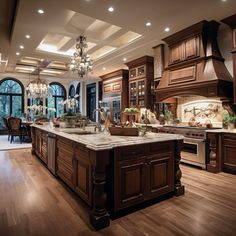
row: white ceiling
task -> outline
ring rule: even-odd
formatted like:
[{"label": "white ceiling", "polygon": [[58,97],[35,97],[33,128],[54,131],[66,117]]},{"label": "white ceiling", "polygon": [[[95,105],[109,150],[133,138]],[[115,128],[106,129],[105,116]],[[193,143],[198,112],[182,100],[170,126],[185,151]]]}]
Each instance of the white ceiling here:
[{"label": "white ceiling", "polygon": [[[200,21],[204,19],[209,20],[220,20],[235,13],[236,7],[236,0],[228,0],[224,2],[221,0],[117,0],[110,1],[106,0],[20,0],[15,15],[15,20],[12,29],[10,22],[14,0],[0,0],[0,60],[2,60],[0,68],[0,72],[16,72],[15,65],[26,67],[31,66],[37,61],[42,64],[45,60],[49,63],[44,63],[45,70],[49,72],[55,70],[55,75],[72,79],[78,77],[66,71],[66,63],[69,63],[70,57],[64,53],[73,47],[79,35],[85,35],[90,45],[88,52],[94,60],[93,76],[98,76],[122,68],[126,68],[123,61],[124,56],[129,61],[145,55],[153,55],[152,47],[162,43],[161,39],[166,37],[184,28]],[[54,45],[62,54],[57,54],[41,50],[40,43],[45,43],[49,45]],[[135,35],[142,36],[130,43],[126,43]],[[37,9],[43,9],[46,13],[42,15],[37,13]],[[113,6],[115,10],[112,12],[107,12],[108,6]],[[149,20],[153,24],[149,27],[144,26]],[[165,32],[164,27],[170,27],[170,32]],[[30,39],[25,38],[26,33],[31,35]],[[19,49],[19,45],[24,45],[24,50]],[[16,56],[16,51],[20,52],[20,56]],[[32,63],[29,62],[29,58],[33,58]],[[106,72],[101,68],[106,67]]]}]

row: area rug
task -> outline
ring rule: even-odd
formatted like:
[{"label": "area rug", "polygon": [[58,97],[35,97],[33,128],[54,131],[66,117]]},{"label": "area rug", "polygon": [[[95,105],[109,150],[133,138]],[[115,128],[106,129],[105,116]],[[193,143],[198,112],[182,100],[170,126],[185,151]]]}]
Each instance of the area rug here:
[{"label": "area rug", "polygon": [[7,150],[15,149],[30,148],[32,147],[31,143],[27,143],[23,142],[21,143],[18,137],[15,137],[13,142],[11,144],[9,140],[8,142],[8,136],[6,135],[0,135],[0,151]]}]

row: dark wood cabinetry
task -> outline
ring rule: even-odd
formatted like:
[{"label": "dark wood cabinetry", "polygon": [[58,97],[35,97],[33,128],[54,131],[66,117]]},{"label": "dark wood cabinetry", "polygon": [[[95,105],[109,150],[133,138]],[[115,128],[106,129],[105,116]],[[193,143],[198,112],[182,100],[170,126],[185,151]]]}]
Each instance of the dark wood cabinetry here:
[{"label": "dark wood cabinetry", "polygon": [[223,148],[222,152],[223,156],[222,161],[222,169],[223,171],[231,173],[236,174],[236,134],[223,134]]},{"label": "dark wood cabinetry", "polygon": [[114,210],[118,211],[144,201],[149,200],[170,192],[174,191],[174,154],[173,156],[174,146],[169,142],[163,142],[156,144],[151,144],[135,146],[128,146],[121,149],[119,148],[115,149],[114,177],[115,179],[115,203]]},{"label": "dark wood cabinetry", "polygon": [[[181,183],[181,171],[179,167],[180,153],[183,140],[155,141],[157,142],[126,146],[122,143],[114,148],[103,149],[99,144],[95,150],[88,147],[83,143],[74,141],[62,136],[58,130],[53,130],[49,133],[43,128],[32,126],[32,154],[36,153],[40,158],[46,157],[45,148],[45,137],[52,138],[56,140],[56,154],[55,158],[56,166],[56,176],[65,182],[89,207],[89,220],[96,230],[109,226],[110,218],[108,212],[113,215],[119,214],[121,210],[152,200],[169,193],[178,196],[184,194],[184,187]],[[50,161],[50,150],[48,156]],[[101,137],[102,139],[107,137]]]},{"label": "dark wood cabinetry", "polygon": [[221,21],[226,24],[230,26],[232,30],[232,47],[233,63],[233,67],[234,83],[234,104],[236,104],[236,14],[233,15],[222,20]]},{"label": "dark wood cabinetry", "polygon": [[224,60],[222,57],[217,44],[217,34],[219,26],[219,23],[215,21],[202,21],[178,32],[163,39],[169,46],[169,61],[168,65],[165,69],[162,77],[156,88],[156,101],[160,102],[169,98],[173,97],[191,95],[197,95],[207,97],[220,97],[223,101],[231,100],[233,96],[232,78],[224,64]]},{"label": "dark wood cabinetry", "polygon": [[91,205],[92,203],[92,170],[90,161],[89,156],[89,148],[88,150],[85,146],[78,144],[76,144],[75,148],[74,169],[75,170],[74,177],[75,190],[79,195],[87,204]]},{"label": "dark wood cabinetry", "polygon": [[154,88],[154,61],[153,57],[147,56],[145,56],[132,61],[125,64],[129,67],[129,100],[129,106],[132,107],[141,107],[152,108],[153,104]]},{"label": "dark wood cabinetry", "polygon": [[207,163],[208,161],[207,170],[210,172],[217,173],[221,171],[227,172],[229,173],[236,174],[236,134],[234,133],[225,133],[227,132],[220,133],[208,132],[207,135],[207,140],[206,144],[207,144],[206,150],[208,150],[207,153]]},{"label": "dark wood cabinetry", "polygon": [[111,97],[115,95],[120,95],[121,97],[121,109],[123,110],[128,105],[127,101],[128,93],[128,70],[121,69],[102,76],[100,76],[102,80],[102,85],[103,97]]}]

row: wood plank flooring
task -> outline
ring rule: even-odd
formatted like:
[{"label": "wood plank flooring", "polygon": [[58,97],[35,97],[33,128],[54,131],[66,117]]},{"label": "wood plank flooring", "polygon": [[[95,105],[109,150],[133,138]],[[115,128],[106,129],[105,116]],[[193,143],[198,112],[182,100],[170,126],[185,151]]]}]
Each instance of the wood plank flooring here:
[{"label": "wood plank flooring", "polygon": [[183,176],[182,181],[186,189],[185,195],[180,197],[174,197],[118,219],[111,221],[111,226],[97,232],[90,227],[88,221],[88,216],[85,205],[59,181],[50,174],[47,170],[35,157],[31,155],[29,149],[22,149],[10,151],[0,151],[0,236],[58,236],[85,236],[89,235],[124,236],[146,236],[151,235],[170,236],[177,235],[182,236],[186,235],[207,236],[231,236],[236,235],[236,176],[224,173],[216,174],[212,174],[205,171],[181,165]]}]

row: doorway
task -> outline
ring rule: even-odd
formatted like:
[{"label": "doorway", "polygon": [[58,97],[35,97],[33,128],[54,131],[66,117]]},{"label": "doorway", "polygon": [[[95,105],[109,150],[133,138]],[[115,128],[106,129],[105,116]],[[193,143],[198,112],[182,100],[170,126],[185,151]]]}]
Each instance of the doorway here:
[{"label": "doorway", "polygon": [[90,120],[95,121],[96,121],[96,117],[94,116],[93,112],[96,108],[96,83],[91,84],[87,85],[87,116]]}]

